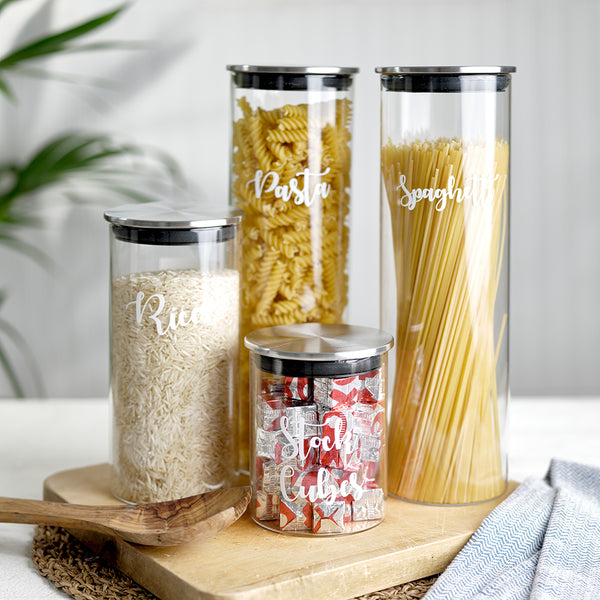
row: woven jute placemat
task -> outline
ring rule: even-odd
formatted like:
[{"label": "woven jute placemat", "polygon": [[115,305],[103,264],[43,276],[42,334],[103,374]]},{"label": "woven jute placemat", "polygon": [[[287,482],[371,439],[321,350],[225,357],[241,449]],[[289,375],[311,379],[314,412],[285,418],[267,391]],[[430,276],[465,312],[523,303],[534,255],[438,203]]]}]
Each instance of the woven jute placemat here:
[{"label": "woven jute placemat", "polygon": [[[98,556],[62,528],[47,526],[37,526],[32,547],[32,560],[39,573],[68,595],[77,600],[159,600],[155,596],[140,586],[130,578]],[[357,600],[417,600],[423,597],[438,576],[433,576],[361,596]]]}]

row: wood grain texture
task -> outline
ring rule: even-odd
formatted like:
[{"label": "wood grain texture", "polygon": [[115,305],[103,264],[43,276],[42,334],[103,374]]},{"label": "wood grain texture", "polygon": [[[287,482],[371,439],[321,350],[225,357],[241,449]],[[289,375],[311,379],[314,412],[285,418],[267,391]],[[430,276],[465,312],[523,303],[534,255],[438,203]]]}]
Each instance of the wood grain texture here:
[{"label": "wood grain texture", "polygon": [[[373,529],[347,536],[324,538],[279,535],[261,528],[245,514],[230,527],[216,535],[178,546],[162,548],[142,547],[88,532],[72,531],[74,535],[163,600],[256,600],[267,597],[271,600],[342,600],[441,572],[463,546],[484,518],[503,498],[477,505],[444,507],[421,505],[390,498],[386,502],[386,516],[384,522]],[[56,473],[44,482],[44,499],[86,504],[120,504],[109,493],[108,464]],[[511,482],[507,494],[517,485]]]},{"label": "wood grain texture", "polygon": [[0,522],[6,522],[53,525],[65,528],[89,530],[111,536],[118,536],[129,542],[153,546],[170,546],[194,540],[202,536],[212,535],[229,526],[246,511],[251,495],[250,486],[220,489],[186,498],[158,503],[135,505],[91,505],[0,497]]}]

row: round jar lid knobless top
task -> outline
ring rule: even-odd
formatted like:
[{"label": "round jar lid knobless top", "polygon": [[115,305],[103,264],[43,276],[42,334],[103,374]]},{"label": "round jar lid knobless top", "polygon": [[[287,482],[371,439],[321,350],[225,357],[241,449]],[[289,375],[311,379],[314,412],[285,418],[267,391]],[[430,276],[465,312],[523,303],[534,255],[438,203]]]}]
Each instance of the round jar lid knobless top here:
[{"label": "round jar lid knobless top", "polygon": [[517,68],[510,66],[420,66],[408,67],[396,66],[394,67],[379,67],[375,69],[380,75],[381,89],[388,92],[431,93],[503,92],[509,89],[511,74],[515,72]]},{"label": "round jar lid knobless top", "polygon": [[461,66],[399,66],[377,67],[375,71],[381,74],[416,75],[488,75],[507,74],[516,72],[516,67],[512,66],[488,66],[465,65]]},{"label": "round jar lid knobless top", "polygon": [[227,69],[232,73],[232,80],[236,88],[265,90],[277,92],[290,91],[314,91],[319,88],[341,92],[351,90],[353,76],[360,70],[355,67],[317,66],[272,66],[250,65],[228,65]]},{"label": "round jar lid knobless top", "polygon": [[111,223],[114,236],[121,241],[139,244],[158,245],[187,245],[196,244],[202,241],[219,242],[234,238],[237,227],[242,221],[243,211],[226,208],[214,209],[199,205],[163,202],[155,202],[126,205],[107,210],[104,214],[105,219]]},{"label": "round jar lid knobless top", "polygon": [[104,215],[105,219],[113,224],[128,227],[155,229],[192,229],[212,227],[220,227],[239,223],[243,215],[242,211],[225,208],[215,209],[189,203],[184,204],[164,202],[153,202],[151,203],[129,204],[105,211]]},{"label": "round jar lid knobless top", "polygon": [[365,372],[377,367],[381,362],[381,355],[389,351],[393,344],[393,336],[383,331],[368,327],[339,324],[304,323],[300,324],[269,327],[254,331],[245,337],[245,346],[259,357],[261,369],[274,373],[299,376],[324,376]]}]

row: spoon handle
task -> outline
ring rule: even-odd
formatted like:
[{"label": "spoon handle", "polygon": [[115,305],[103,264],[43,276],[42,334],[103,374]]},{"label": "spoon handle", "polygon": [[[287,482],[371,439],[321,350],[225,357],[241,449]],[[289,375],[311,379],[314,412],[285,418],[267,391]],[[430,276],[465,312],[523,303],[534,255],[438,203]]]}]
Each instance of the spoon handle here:
[{"label": "spoon handle", "polygon": [[114,507],[92,507],[54,502],[35,500],[0,497],[0,522],[52,525],[76,529],[85,529],[103,533],[111,533],[110,521],[114,514]]}]

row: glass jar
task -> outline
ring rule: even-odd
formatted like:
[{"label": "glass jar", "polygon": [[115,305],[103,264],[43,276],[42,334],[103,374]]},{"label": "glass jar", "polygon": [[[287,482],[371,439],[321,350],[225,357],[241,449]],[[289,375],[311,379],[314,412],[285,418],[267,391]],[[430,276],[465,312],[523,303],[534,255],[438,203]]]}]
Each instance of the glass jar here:
[{"label": "glass jar", "polygon": [[118,499],[137,503],[171,500],[232,485],[237,465],[236,429],[239,393],[236,377],[239,367],[239,231],[242,215],[228,209],[215,213],[193,206],[159,203],[121,206],[106,212],[104,217],[111,223],[111,385],[112,431],[111,490]]},{"label": "glass jar", "polygon": [[[350,189],[353,78],[358,69],[334,67],[292,67],[233,65],[228,67],[231,72],[232,127],[230,201],[233,206],[244,210],[242,293],[242,336],[262,327],[306,322],[343,323],[348,299],[348,268]],[[240,417],[240,465],[243,470],[248,470],[248,354],[242,349],[242,413]]]},{"label": "glass jar", "polygon": [[389,488],[392,494],[418,502],[442,504],[474,503],[497,497],[505,491],[507,476],[505,429],[509,392],[508,368],[510,83],[513,67],[380,67],[381,101],[381,326],[396,333],[396,351],[390,371],[393,384],[390,403]]},{"label": "glass jar", "polygon": [[305,323],[260,329],[246,336],[245,343],[250,352],[251,444],[251,483],[252,487],[251,516],[256,523],[273,531],[298,535],[340,535],[368,529],[383,521],[386,490],[386,430],[385,407],[387,364],[387,353],[393,343],[391,335],[376,329],[346,325]]}]

